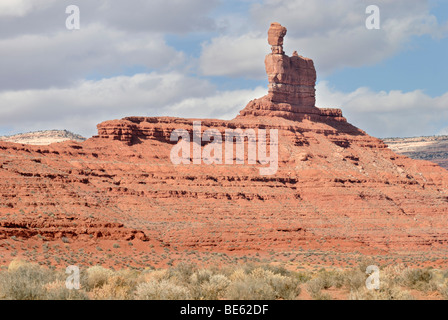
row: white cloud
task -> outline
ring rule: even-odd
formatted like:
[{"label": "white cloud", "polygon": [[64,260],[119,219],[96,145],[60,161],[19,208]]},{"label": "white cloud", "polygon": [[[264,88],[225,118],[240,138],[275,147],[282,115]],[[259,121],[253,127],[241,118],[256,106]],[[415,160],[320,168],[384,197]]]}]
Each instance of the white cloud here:
[{"label": "white cloud", "polygon": [[125,72],[127,67],[138,66],[165,70],[178,66],[182,66],[185,62],[183,54],[166,45],[162,34],[151,34],[147,33],[131,35],[125,32],[114,29],[107,28],[101,25],[90,25],[77,32],[62,31],[55,34],[24,35],[9,39],[0,40],[0,47],[6,49],[0,51],[0,89],[44,88],[50,86],[62,86],[70,84],[74,81],[85,77],[99,74],[110,75]]},{"label": "white cloud", "polygon": [[109,77],[118,74],[125,73],[130,69],[136,68],[140,71],[155,70],[162,72],[175,69],[181,71],[190,68],[195,60],[185,58],[185,54],[167,45],[165,39],[168,34],[178,34],[183,35],[190,32],[203,31],[211,32],[215,28],[214,20],[209,17],[210,12],[218,5],[218,0],[154,0],[106,1],[77,0],[75,4],[80,8],[81,30],[72,31],[66,30],[66,6],[74,2],[69,0],[0,0],[0,90],[35,88],[45,88],[51,86],[70,86],[74,81],[100,75]]},{"label": "white cloud", "polygon": [[66,7],[70,5],[77,5],[80,9],[82,26],[93,24],[101,24],[105,26],[130,32],[166,32],[184,34],[188,32],[215,29],[214,21],[209,17],[209,13],[219,4],[218,0],[191,0],[187,1],[181,0],[131,0],[125,1],[97,0],[0,0],[0,18],[5,18],[0,20],[0,35],[7,37],[20,34],[33,34],[45,32],[53,32],[65,27]]},{"label": "white cloud", "polygon": [[36,10],[41,8],[46,7],[52,4],[58,0],[2,0],[0,3],[0,17],[4,16],[5,17],[21,17],[25,16],[31,12],[32,10]]},{"label": "white cloud", "polygon": [[264,57],[265,41],[259,33],[248,33],[239,37],[223,36],[218,38],[214,38],[209,44],[203,44],[203,48],[201,57],[200,70],[204,75],[221,76],[239,76],[253,78],[262,78],[266,76],[263,68],[264,62]]},{"label": "white cloud", "polygon": [[438,97],[432,98],[420,90],[408,92],[396,91],[382,92],[375,92],[367,88],[361,88],[349,93],[340,92],[332,88],[327,82],[323,81],[317,85],[316,104],[320,107],[341,107],[345,116],[349,122],[364,130],[368,133],[378,137],[403,137],[408,136],[431,135],[442,130],[448,123],[448,93]]},{"label": "white cloud", "polygon": [[32,8],[32,4],[28,1],[24,0],[5,0],[0,2],[0,16],[23,16]]},{"label": "white cloud", "polygon": [[446,127],[442,129],[436,134],[439,135],[448,135],[448,127]]},{"label": "white cloud", "polygon": [[187,32],[209,30],[215,28],[214,21],[207,15],[219,4],[219,0],[191,0],[187,1],[183,0],[129,0],[127,1],[103,1],[98,13],[97,19],[107,25],[134,32],[146,32],[144,31],[171,33],[179,33],[183,34]]},{"label": "white cloud", "polygon": [[[366,15],[365,10],[370,2],[355,0],[337,0],[333,1],[323,0],[310,1],[302,0],[266,0],[253,6],[246,24],[246,30],[235,28],[224,29],[225,34],[218,36],[204,46],[200,62],[203,71],[210,75],[248,76],[261,79],[264,75],[257,71],[259,66],[248,64],[246,68],[241,68],[238,62],[259,59],[271,51],[267,42],[267,32],[270,22],[276,21],[287,27],[288,31],[285,41],[285,52],[290,55],[296,50],[303,55],[313,58],[320,75],[325,75],[343,67],[356,67],[374,64],[396,54],[403,49],[413,36],[427,34],[438,36],[443,28],[438,25],[436,17],[430,14],[428,1],[414,0],[380,0],[376,1],[381,11],[381,30],[367,30],[365,26]],[[216,54],[220,57],[232,53],[224,59],[227,67],[223,69],[220,63],[216,63]],[[239,15],[235,18],[239,25]],[[228,25],[233,26],[229,20]],[[235,33],[229,34],[229,30]]]},{"label": "white cloud", "polygon": [[250,100],[264,96],[267,92],[267,88],[258,87],[252,90],[243,90],[221,91],[214,92],[213,95],[206,97],[202,97],[188,98],[168,107],[170,114],[176,114],[176,116],[190,118],[216,118],[229,120],[238,115],[240,110],[241,110],[248,104]]},{"label": "white cloud", "polygon": [[70,88],[56,88],[37,90],[8,91],[0,92],[0,105],[9,107],[0,109],[0,127],[8,127],[15,132],[23,132],[36,130],[53,129],[57,123],[57,129],[66,129],[89,136],[96,134],[96,124],[106,120],[117,119],[131,115],[142,116],[173,116],[193,118],[215,118],[232,119],[251,100],[264,94],[267,89],[259,88],[251,90],[219,91],[208,81],[190,77],[177,73],[171,73],[161,74],[156,72],[149,74],[138,74],[131,77],[123,76],[95,81],[82,81]]}]

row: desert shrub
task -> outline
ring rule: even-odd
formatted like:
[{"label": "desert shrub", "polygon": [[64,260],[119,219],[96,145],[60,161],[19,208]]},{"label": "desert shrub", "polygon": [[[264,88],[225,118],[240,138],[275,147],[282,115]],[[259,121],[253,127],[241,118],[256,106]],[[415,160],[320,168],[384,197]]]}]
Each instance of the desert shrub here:
[{"label": "desert shrub", "polygon": [[347,271],[345,271],[343,276],[344,280],[344,285],[351,290],[357,290],[360,288],[365,287],[365,285],[368,275],[360,269],[355,269]]},{"label": "desert shrub", "polygon": [[82,290],[70,290],[66,288],[65,281],[61,280],[57,280],[50,283],[45,286],[46,290],[46,294],[45,299],[48,300],[87,300],[89,299],[86,293]]},{"label": "desert shrub", "polygon": [[295,299],[300,293],[299,282],[297,279],[277,274],[264,268],[253,269],[248,275],[243,269],[238,269],[232,274],[231,279],[232,281],[227,288],[226,297],[230,299],[239,300],[262,300],[285,299]]},{"label": "desert shrub", "polygon": [[438,291],[442,296],[444,299],[448,299],[448,274],[446,271],[438,270],[432,270],[432,277],[430,282],[432,287],[431,289],[434,289],[434,291]]},{"label": "desert shrub", "polygon": [[332,287],[339,288],[340,288],[345,284],[346,280],[343,273],[336,271],[332,271],[320,270],[318,274],[318,278],[322,281],[321,282],[322,289],[327,289]]},{"label": "desert shrub", "polygon": [[211,270],[205,269],[200,269],[192,274],[190,277],[189,282],[194,285],[200,285],[205,282],[208,282],[213,275],[213,273]]},{"label": "desert shrub", "polygon": [[310,272],[307,272],[302,271],[298,272],[293,272],[289,275],[297,279],[299,283],[305,283],[312,279],[312,276]]},{"label": "desert shrub", "polygon": [[1,295],[4,299],[21,300],[41,300],[46,298],[47,291],[45,287],[47,284],[55,280],[55,275],[52,271],[42,268],[38,265],[32,264],[21,263],[19,264],[15,264],[7,271],[0,272],[0,291]]},{"label": "desert shrub", "polygon": [[135,299],[140,300],[186,300],[191,299],[191,295],[188,289],[184,287],[171,282],[168,280],[163,280],[159,281],[154,281],[142,283],[138,285],[134,295]]},{"label": "desert shrub", "polygon": [[[134,270],[121,270],[114,272],[106,272],[107,277],[106,282],[101,285],[98,285],[93,288],[92,293],[93,298],[97,300],[125,300],[132,299],[135,290],[139,283],[143,282],[145,278],[141,273]],[[98,276],[95,281],[98,283],[102,281],[102,278]]]},{"label": "desert shrub", "polygon": [[13,259],[9,264],[7,270],[8,268],[8,271],[12,272],[16,270],[20,267],[29,265],[29,263],[23,260],[17,259]]},{"label": "desert shrub", "polygon": [[268,278],[268,282],[274,290],[277,298],[285,300],[291,300],[295,299],[301,293],[301,289],[299,286],[299,282],[296,278],[288,277],[277,274],[274,274]]},{"label": "desert shrub", "polygon": [[234,270],[233,271],[229,276],[229,278],[232,282],[242,280],[246,278],[247,277],[247,273],[242,268],[238,268]]},{"label": "desert shrub", "polygon": [[414,298],[408,291],[404,290],[398,286],[388,286],[382,285],[379,290],[369,290],[366,288],[360,288],[356,290],[351,291],[349,297],[350,300],[414,300]]},{"label": "desert shrub", "polygon": [[355,300],[413,300],[414,298],[409,292],[402,287],[401,278],[404,273],[407,269],[404,265],[400,264],[389,266],[380,271],[380,278],[379,289],[368,290],[366,286],[352,286],[350,294],[348,299]]},{"label": "desert shrub", "polygon": [[433,270],[428,268],[422,269],[412,269],[406,268],[397,280],[398,283],[406,287],[422,291],[433,291],[438,289],[437,285],[435,281],[433,281]]},{"label": "desert shrub", "polygon": [[256,268],[261,268],[267,271],[271,271],[272,273],[284,276],[288,276],[292,273],[285,268],[286,267],[275,265],[271,265],[267,264],[265,265],[260,266],[262,267],[258,267]]},{"label": "desert shrub", "polygon": [[114,276],[108,279],[107,283],[106,283],[99,287],[95,287],[92,291],[92,295],[95,300],[126,300],[130,298],[130,293],[131,289],[120,276]]},{"label": "desert shrub", "polygon": [[112,271],[101,266],[94,266],[89,268],[84,272],[81,273],[81,282],[82,286],[85,290],[90,291],[96,288],[99,288],[106,284],[108,279],[113,275],[113,271]]},{"label": "desert shrub", "polygon": [[[230,277],[231,282],[227,288],[226,292],[225,297],[232,300],[271,300],[275,298],[275,293],[273,288],[263,279],[259,277],[253,275],[253,268],[247,264],[246,266],[236,269]],[[249,274],[246,272],[250,272]]]},{"label": "desert shrub", "polygon": [[363,257],[359,262],[358,264],[358,268],[357,268],[360,272],[365,274],[368,266],[374,265],[378,265],[378,263],[376,261],[369,257]]},{"label": "desert shrub", "polygon": [[265,265],[242,264],[236,267],[231,265],[223,267],[199,268],[192,264],[181,263],[174,267],[163,270],[146,270],[142,272],[135,270],[127,270],[113,271],[97,265],[81,271],[81,290],[68,290],[65,285],[66,275],[63,269],[56,271],[15,259],[6,267],[0,268],[0,299],[36,300],[40,299],[57,300],[82,300],[86,299],[105,300],[145,299],[166,300],[180,300],[187,299],[210,300],[224,299],[241,300],[255,300],[296,299],[301,293],[300,285],[304,285],[313,300],[326,300],[332,298],[325,289],[334,288],[342,288],[350,290],[349,299],[356,300],[409,300],[414,298],[407,289],[438,291],[444,298],[448,300],[448,272],[431,269],[411,269],[399,264],[392,264],[380,270],[380,286],[378,290],[368,290],[365,285],[367,277],[363,266],[344,271],[322,269],[317,272],[291,272],[282,267]]},{"label": "desert shrub", "polygon": [[[190,277],[188,281],[187,285],[192,295],[192,299],[198,300],[205,299],[211,299],[207,296],[213,296],[213,289],[211,285],[209,285],[210,280],[213,276],[213,271],[206,269],[201,269],[194,272]],[[179,278],[174,278],[177,280]]]},{"label": "desert shrub", "polygon": [[142,276],[143,280],[143,282],[149,282],[153,280],[155,281],[159,281],[163,279],[169,279],[169,275],[168,270],[145,270]]},{"label": "desert shrub", "polygon": [[120,270],[115,272],[114,275],[119,279],[122,286],[126,286],[130,288],[134,288],[135,289],[137,285],[141,282],[143,282],[144,277],[143,279],[141,272],[134,270],[124,269],[126,270]]},{"label": "desert shrub", "polygon": [[[266,268],[258,268],[253,270],[251,274],[254,278],[263,279],[274,289],[275,299],[294,299],[300,294],[299,281],[295,278],[284,275],[287,274],[286,270],[282,270]],[[279,273],[275,273],[273,270],[279,271]]]},{"label": "desert shrub", "polygon": [[437,289],[438,291],[442,296],[445,300],[448,300],[448,284],[443,284],[439,285]]},{"label": "desert shrub", "polygon": [[169,269],[168,272],[168,278],[172,279],[172,278],[176,279],[177,282],[182,283],[187,283],[189,282],[191,277],[197,270],[197,269],[196,265],[182,262],[180,263],[174,267]]},{"label": "desert shrub", "polygon": [[262,279],[258,279],[248,276],[243,279],[231,282],[226,291],[226,298],[233,300],[271,300],[275,299],[275,293],[273,288],[267,283]]},{"label": "desert shrub", "polygon": [[446,301],[448,298],[448,286],[446,285],[441,285],[438,289],[438,291],[442,296]]},{"label": "desert shrub", "polygon": [[224,295],[226,290],[230,283],[230,280],[226,276],[219,274],[210,277],[209,281],[204,282],[200,285],[201,295],[200,299],[211,300],[216,300],[222,298]]},{"label": "desert shrub", "polygon": [[317,300],[329,300],[332,298],[327,294],[322,292],[322,289],[324,289],[324,284],[322,279],[320,278],[316,278],[307,282],[306,288],[312,299]]}]

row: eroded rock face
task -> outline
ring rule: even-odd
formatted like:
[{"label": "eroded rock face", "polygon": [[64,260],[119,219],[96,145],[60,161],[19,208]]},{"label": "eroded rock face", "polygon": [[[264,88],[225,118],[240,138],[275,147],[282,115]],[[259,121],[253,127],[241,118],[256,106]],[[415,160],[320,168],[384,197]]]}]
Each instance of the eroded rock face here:
[{"label": "eroded rock face", "polygon": [[298,56],[289,57],[283,54],[282,55],[273,53],[266,56],[265,64],[269,82],[269,92],[268,99],[273,102],[278,103],[288,103],[300,107],[315,107],[315,93],[316,73],[313,61],[310,59]]},{"label": "eroded rock face", "polygon": [[[98,135],[82,143],[68,142],[41,147],[0,142],[0,232],[8,237],[14,236],[26,242],[43,235],[51,239],[61,237],[64,229],[73,242],[107,239],[145,242],[141,250],[150,250],[146,243],[151,241],[175,247],[179,256],[186,250],[211,250],[215,252],[238,252],[243,255],[250,251],[319,250],[325,252],[351,253],[356,250],[362,253],[384,255],[422,253],[444,256],[448,239],[446,216],[448,212],[448,172],[433,163],[414,160],[395,154],[380,140],[370,136],[347,122],[339,109],[322,109],[314,106],[312,92],[315,80],[315,72],[311,60],[294,55],[290,57],[279,53],[270,53],[267,58],[266,68],[270,79],[269,93],[264,97],[251,101],[234,120],[201,119],[202,131],[213,128],[224,135],[227,129],[277,129],[279,134],[278,148],[278,171],[273,176],[260,176],[258,165],[249,165],[246,145],[243,164],[225,165],[174,165],[169,158],[174,143],[169,139],[172,131],[180,128],[192,133],[194,120],[168,117],[132,117],[104,122],[98,125]],[[275,25],[270,42],[280,46],[283,29]]]}]

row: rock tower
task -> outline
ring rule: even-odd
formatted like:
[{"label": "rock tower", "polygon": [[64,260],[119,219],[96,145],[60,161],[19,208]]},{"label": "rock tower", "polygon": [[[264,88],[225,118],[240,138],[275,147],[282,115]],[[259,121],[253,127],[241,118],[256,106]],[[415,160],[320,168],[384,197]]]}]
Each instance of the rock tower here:
[{"label": "rock tower", "polygon": [[240,116],[248,116],[252,115],[257,116],[273,115],[293,120],[299,120],[305,118],[320,121],[320,116],[329,117],[336,117],[343,121],[341,109],[320,109],[315,106],[316,102],[315,96],[316,72],[314,65],[313,60],[298,55],[296,50],[291,57],[285,54],[283,47],[283,41],[288,29],[276,22],[270,24],[268,32],[268,42],[271,47],[271,52],[265,57],[265,67],[269,82],[268,89],[268,95],[250,102],[245,109],[240,112]]}]

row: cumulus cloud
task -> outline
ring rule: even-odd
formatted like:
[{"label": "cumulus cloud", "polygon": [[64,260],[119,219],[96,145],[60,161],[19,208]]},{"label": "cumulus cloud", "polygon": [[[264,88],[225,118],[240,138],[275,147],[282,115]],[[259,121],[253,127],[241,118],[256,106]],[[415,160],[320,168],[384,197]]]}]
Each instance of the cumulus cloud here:
[{"label": "cumulus cloud", "polygon": [[0,18],[5,18],[0,21],[0,37],[10,37],[20,34],[30,34],[59,31],[64,28],[67,15],[65,10],[68,5],[76,5],[80,8],[82,25],[98,24],[131,32],[166,32],[183,34],[193,31],[209,30],[214,28],[214,20],[209,17],[209,13],[219,4],[218,0],[191,0],[187,1],[177,0],[135,0],[121,1],[99,0],[79,0],[75,1],[69,0],[1,0],[0,5]]},{"label": "cumulus cloud", "polygon": [[65,9],[73,1],[63,0],[1,0],[0,5],[0,83],[0,90],[34,88],[45,88],[51,86],[68,86],[81,79],[125,73],[131,68],[147,71],[156,70],[162,72],[190,67],[184,53],[168,46],[165,40],[167,34],[183,34],[196,31],[213,30],[214,22],[209,16],[210,11],[217,5],[217,0],[194,0],[190,1],[170,0],[156,0],[152,1],[136,0],[129,1],[83,0],[76,1],[76,5],[80,7],[81,23],[81,30],[71,31],[66,29],[65,21],[68,16]]},{"label": "cumulus cloud", "polygon": [[209,30],[215,28],[214,20],[207,15],[219,4],[219,0],[153,0],[149,1],[145,0],[133,0],[131,1],[101,1],[103,2],[99,9],[98,19],[107,25],[134,32],[140,32],[149,31],[153,32],[174,33],[184,34],[188,32]]},{"label": "cumulus cloud", "polygon": [[25,16],[34,10],[38,10],[42,8],[47,7],[58,0],[2,0],[0,3],[0,17],[21,17]]},{"label": "cumulus cloud", "polygon": [[341,107],[346,118],[353,124],[364,130],[370,134],[379,137],[400,137],[409,136],[432,135],[439,132],[442,133],[448,118],[448,93],[434,98],[427,95],[422,90],[417,90],[409,92],[395,91],[384,92],[386,91],[375,92],[367,88],[359,88],[352,92],[346,93],[336,90],[329,85],[328,82],[322,81],[317,86],[316,102],[319,107]]},{"label": "cumulus cloud", "polygon": [[216,118],[229,120],[234,118],[248,103],[250,100],[266,95],[267,89],[262,87],[258,87],[254,89],[222,91],[216,91],[211,96],[190,98],[184,99],[178,103],[172,105],[167,108],[171,113],[181,117],[198,118]]},{"label": "cumulus cloud", "polygon": [[175,72],[162,74],[154,72],[149,74],[139,74],[132,76],[122,76],[94,81],[82,81],[68,88],[55,88],[0,92],[0,104],[9,107],[0,109],[0,127],[9,127],[14,132],[24,132],[36,130],[54,129],[56,123],[59,129],[66,129],[88,136],[96,134],[96,124],[106,120],[117,119],[130,115],[153,116],[180,116],[192,118],[199,117],[210,117],[226,119],[230,119],[236,116],[238,111],[250,100],[264,94],[265,89],[259,88],[252,90],[218,91],[209,81],[186,76]]},{"label": "cumulus cloud", "polygon": [[[225,36],[212,39],[211,44],[204,44],[201,57],[200,70],[203,75],[222,76],[236,76],[252,78],[258,78],[262,79],[265,75],[263,66],[264,62],[264,57],[265,41],[260,33],[248,33],[239,37]],[[235,56],[242,58],[240,59],[235,59]]]},{"label": "cumulus cloud", "polygon": [[150,34],[146,33],[130,36],[126,33],[115,29],[110,29],[100,25],[90,25],[77,32],[62,31],[51,35],[46,34],[24,35],[9,39],[0,40],[0,47],[8,50],[0,50],[0,89],[44,88],[50,86],[62,86],[71,84],[73,81],[97,74],[112,74],[126,71],[126,67],[137,65],[149,68],[167,69],[183,63],[183,54],[166,45],[161,34]]},{"label": "cumulus cloud", "polygon": [[[246,23],[246,31],[239,28],[224,29],[226,33],[205,44],[200,62],[204,73],[211,75],[246,76],[261,78],[262,74],[253,69],[241,68],[238,62],[245,61],[250,66],[249,61],[262,59],[270,50],[266,40],[266,32],[270,22],[276,21],[289,28],[285,43],[285,52],[290,55],[295,50],[305,56],[312,57],[321,75],[326,75],[340,68],[370,65],[390,57],[402,50],[412,37],[425,34],[438,35],[443,27],[439,26],[436,17],[430,14],[429,1],[411,0],[382,0],[376,1],[381,11],[381,30],[368,30],[365,26],[365,21],[368,16],[365,12],[369,2],[356,0],[338,0],[334,1],[322,0],[311,1],[301,0],[267,0],[254,4],[251,10],[251,16]],[[231,53],[231,58],[226,58],[226,70],[221,69],[219,62],[212,66],[217,56],[210,54],[219,52],[223,55]],[[243,43],[243,39],[248,39],[250,43]],[[232,25],[230,16],[227,25]],[[229,30],[235,33],[228,34]]]}]

